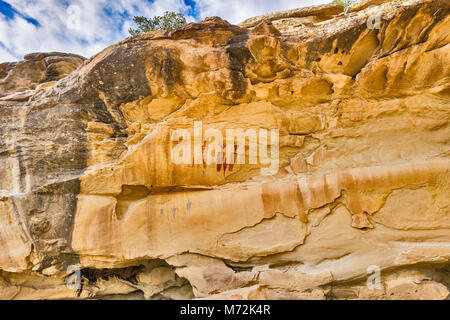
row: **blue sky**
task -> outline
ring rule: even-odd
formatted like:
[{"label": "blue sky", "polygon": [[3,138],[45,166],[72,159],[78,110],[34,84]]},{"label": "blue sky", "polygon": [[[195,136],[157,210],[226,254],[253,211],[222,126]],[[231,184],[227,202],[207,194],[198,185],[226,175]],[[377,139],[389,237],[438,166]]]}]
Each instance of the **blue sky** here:
[{"label": "blue sky", "polygon": [[127,37],[129,28],[133,26],[132,19],[134,15],[141,15],[149,17],[160,15],[165,11],[174,11],[181,12],[186,15],[189,22],[198,21],[209,16],[219,16],[235,24],[253,16],[275,11],[331,2],[331,0],[5,0],[0,0],[0,62],[21,60],[26,53],[37,52],[59,51],[74,53],[89,57],[106,47]]}]

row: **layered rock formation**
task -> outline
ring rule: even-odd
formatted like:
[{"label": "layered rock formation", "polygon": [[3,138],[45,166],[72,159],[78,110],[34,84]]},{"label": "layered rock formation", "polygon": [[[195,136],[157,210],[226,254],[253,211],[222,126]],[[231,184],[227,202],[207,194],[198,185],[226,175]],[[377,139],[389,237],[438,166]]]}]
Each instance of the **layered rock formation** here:
[{"label": "layered rock formation", "polygon": [[35,53],[29,54],[24,57],[24,61],[19,62],[5,63],[0,64],[0,101],[27,101],[32,95],[41,90],[52,85],[58,80],[63,78],[76,69],[86,58],[77,55],[55,52],[49,53]]},{"label": "layered rock formation", "polygon": [[[253,18],[236,27],[216,17],[167,32],[153,32],[121,41],[83,62],[81,57],[37,53],[16,64],[1,64],[0,115],[0,298],[5,299],[266,299],[446,299],[449,293],[450,223],[450,125],[450,3],[445,0],[410,0],[406,1],[365,1],[354,6],[344,15],[341,7],[329,5],[296,10]],[[233,165],[210,163],[177,164],[173,160],[174,130],[185,129],[190,133],[200,120],[204,131],[211,128],[225,135],[227,129],[279,130],[279,171],[263,175],[267,163],[251,161]],[[247,156],[254,147],[277,151],[260,139],[248,141]],[[209,141],[200,141],[200,148],[207,146]],[[367,23],[379,17],[380,24]]]}]

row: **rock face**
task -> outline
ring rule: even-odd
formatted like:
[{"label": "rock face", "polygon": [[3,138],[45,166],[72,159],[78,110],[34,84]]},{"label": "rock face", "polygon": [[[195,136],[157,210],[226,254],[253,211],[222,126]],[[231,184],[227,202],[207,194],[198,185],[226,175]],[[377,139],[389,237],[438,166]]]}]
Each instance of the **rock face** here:
[{"label": "rock face", "polygon": [[76,69],[86,59],[78,55],[55,52],[50,53],[35,53],[29,54],[24,57],[24,61],[11,63],[4,63],[0,64],[0,101],[27,101],[30,97],[38,91],[54,84],[54,82],[66,76]]},{"label": "rock face", "polygon": [[[84,62],[81,57],[59,54],[32,54],[19,63],[0,65],[0,113],[0,299],[192,299],[447,299],[450,285],[450,151],[450,3],[446,0],[368,1],[352,6],[346,15],[340,7],[328,5],[277,13],[249,20],[237,27],[215,17],[171,31],[149,33],[117,43]],[[248,130],[245,162],[219,163],[197,158],[196,151],[216,157],[221,152],[209,152],[210,145],[230,145],[217,138],[231,129]],[[273,162],[255,161],[252,151],[266,149],[278,169],[265,171]],[[187,163],[174,162],[174,151],[183,143],[190,148],[182,150]],[[196,132],[215,132],[214,139],[200,138]],[[239,154],[238,145],[231,139],[231,155]],[[186,134],[182,139],[174,139],[174,133],[183,128]],[[251,138],[250,132],[260,132],[257,140]]]}]

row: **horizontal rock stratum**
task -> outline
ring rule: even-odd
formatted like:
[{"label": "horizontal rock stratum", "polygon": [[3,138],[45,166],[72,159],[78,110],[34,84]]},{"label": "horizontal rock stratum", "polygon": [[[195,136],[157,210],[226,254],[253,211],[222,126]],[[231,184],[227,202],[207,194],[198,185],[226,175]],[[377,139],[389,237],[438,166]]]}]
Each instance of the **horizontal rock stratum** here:
[{"label": "horizontal rock stratum", "polygon": [[[341,6],[325,5],[275,13],[247,20],[237,27],[215,16],[171,31],[150,32],[112,45],[89,59],[63,53],[39,53],[26,56],[23,62],[0,64],[0,299],[358,299],[447,299],[450,286],[450,4],[448,0],[371,1],[359,2],[344,14]],[[195,128],[200,122],[202,129],[224,135],[230,129],[277,133],[278,149],[277,170],[263,174],[267,162],[253,161],[252,150],[265,150],[273,155],[276,147],[247,137],[244,163],[210,163],[203,159],[182,164],[173,160],[173,150],[182,142],[205,153],[213,142],[201,139],[195,148]],[[183,140],[173,140],[176,129],[187,133]]]}]

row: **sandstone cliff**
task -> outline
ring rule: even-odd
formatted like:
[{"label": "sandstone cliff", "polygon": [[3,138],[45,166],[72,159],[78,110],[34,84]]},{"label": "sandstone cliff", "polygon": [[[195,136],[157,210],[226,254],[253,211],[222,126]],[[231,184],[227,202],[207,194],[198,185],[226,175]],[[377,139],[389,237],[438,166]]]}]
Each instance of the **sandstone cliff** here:
[{"label": "sandstone cliff", "polygon": [[[450,3],[446,0],[371,1],[360,2],[344,14],[341,7],[328,5],[276,13],[251,19],[237,27],[215,17],[168,32],[154,32],[123,40],[85,61],[82,57],[57,53],[29,55],[21,62],[0,65],[0,299],[192,299],[447,299],[450,285],[450,151]],[[177,164],[170,160],[174,142],[170,134],[179,128],[191,131],[197,121],[202,121],[203,129],[263,129],[279,131],[279,170],[270,175],[260,173],[264,164]],[[379,271],[381,286],[369,287],[366,279]],[[80,275],[79,287],[72,284]],[[249,153],[256,142],[249,141]]]}]

